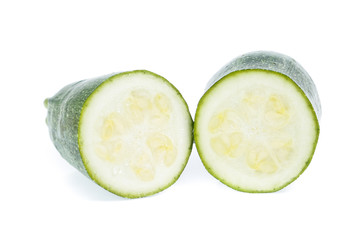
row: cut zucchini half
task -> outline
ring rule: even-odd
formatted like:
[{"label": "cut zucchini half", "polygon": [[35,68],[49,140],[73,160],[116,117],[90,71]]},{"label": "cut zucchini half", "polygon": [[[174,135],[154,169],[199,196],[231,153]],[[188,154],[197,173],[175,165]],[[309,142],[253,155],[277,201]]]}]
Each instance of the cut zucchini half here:
[{"label": "cut zucchini half", "polygon": [[119,73],[82,81],[66,86],[53,97],[45,101],[48,110],[47,123],[52,141],[60,153],[68,162],[105,189],[120,196],[130,198],[144,197],[161,191],[173,184],[179,177],[185,167],[190,155],[193,141],[192,132],[192,119],[187,105],[179,91],[169,82],[165,78],[145,70]]},{"label": "cut zucchini half", "polygon": [[233,189],[246,192],[273,192],[283,188],[295,180],[308,166],[315,150],[319,134],[319,120],[321,112],[320,102],[315,85],[305,70],[295,61],[289,57],[278,53],[260,51],[247,54],[235,59],[219,71],[211,80],[204,95],[199,101],[195,117],[194,136],[197,149],[205,168],[216,178]]}]

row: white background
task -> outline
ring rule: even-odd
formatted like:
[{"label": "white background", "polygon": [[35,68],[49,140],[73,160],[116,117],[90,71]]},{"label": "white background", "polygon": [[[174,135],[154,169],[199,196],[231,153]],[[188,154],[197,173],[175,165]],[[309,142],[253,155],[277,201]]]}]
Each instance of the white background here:
[{"label": "white background", "polygon": [[[363,183],[363,140],[362,89],[363,39],[362,34],[363,16],[360,1],[196,1],[38,1],[5,1],[0,1],[0,59],[1,99],[0,232],[0,239],[236,239],[362,239],[363,207],[362,187]],[[150,197],[132,200],[123,199],[106,191],[83,176],[62,159],[51,142],[45,122],[46,112],[42,100],[55,94],[61,87],[72,82],[113,72],[140,69],[147,69],[165,77],[179,89],[188,103],[193,117],[199,99],[203,94],[206,83],[215,72],[234,57],[254,50],[269,50],[287,54],[299,62],[310,74],[318,88],[323,109],[319,142],[312,162],[300,178],[283,190],[269,194],[251,194],[235,191],[222,184],[206,172],[194,148],[185,171],[174,185],[162,192]]]}]

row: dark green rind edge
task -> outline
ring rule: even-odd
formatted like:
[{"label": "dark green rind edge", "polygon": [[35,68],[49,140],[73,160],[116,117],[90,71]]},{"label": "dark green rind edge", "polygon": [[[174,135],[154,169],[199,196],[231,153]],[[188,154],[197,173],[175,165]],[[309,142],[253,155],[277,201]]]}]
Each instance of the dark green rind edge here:
[{"label": "dark green rind edge", "polygon": [[[225,66],[218,72],[214,76],[208,83],[206,91],[198,103],[195,116],[194,129],[194,137],[198,153],[205,168],[211,175],[224,184],[238,191],[253,193],[266,193],[279,191],[295,181],[306,169],[309,165],[313,157],[317,144],[320,132],[319,119],[321,115],[321,107],[320,102],[316,88],[310,77],[302,67],[296,62],[295,63],[298,67],[298,73],[291,74],[293,72],[291,58],[281,54],[271,52],[259,51],[243,55]],[[316,136],[310,156],[307,160],[304,167],[297,176],[285,184],[270,190],[260,191],[248,189],[245,189],[230,183],[216,174],[208,164],[203,154],[202,149],[199,145],[198,120],[203,103],[213,88],[223,81],[228,79],[231,74],[241,71],[247,71],[250,70],[257,70],[273,72],[282,76],[289,82],[295,86],[298,91],[305,97],[307,103],[315,114],[316,132]],[[278,61],[279,63],[273,62],[277,58],[286,58],[288,63],[288,70],[282,71],[278,71],[280,65],[283,61]],[[299,84],[296,82],[303,82],[305,80],[312,84],[312,89],[308,90],[308,84]],[[319,102],[313,104],[305,91],[308,91],[314,100]],[[290,77],[291,76],[297,77],[298,76],[303,77],[298,81]],[[252,56],[253,62],[247,62],[249,56]],[[266,59],[273,60],[269,64]],[[258,60],[260,55],[263,61]],[[291,73],[289,77],[286,73],[287,72]],[[265,65],[267,69],[262,69]],[[247,59],[243,59],[246,55]],[[257,67],[253,67],[255,63]],[[301,88],[303,85],[305,89]]]},{"label": "dark green rind edge", "polygon": [[[88,177],[103,188],[119,196],[127,198],[136,198],[145,197],[160,192],[174,184],[179,178],[186,166],[193,146],[193,133],[192,135],[193,124],[188,105],[177,88],[164,78],[156,74],[146,70],[136,70],[125,72],[108,74],[94,79],[83,80],[66,86],[59,91],[54,97],[46,99],[44,103],[48,109],[47,123],[51,138],[56,148],[60,153],[62,157],[83,174]],[[178,175],[173,178],[174,179],[163,187],[151,192],[143,193],[137,195],[115,191],[110,187],[102,183],[92,171],[88,168],[84,157],[81,150],[83,142],[80,136],[80,125],[82,121],[82,114],[90,102],[93,94],[101,89],[102,85],[119,77],[126,74],[132,74],[135,73],[141,73],[153,75],[161,79],[167,84],[174,89],[183,102],[189,115],[190,125],[191,142],[187,152],[185,163],[182,167]]]}]

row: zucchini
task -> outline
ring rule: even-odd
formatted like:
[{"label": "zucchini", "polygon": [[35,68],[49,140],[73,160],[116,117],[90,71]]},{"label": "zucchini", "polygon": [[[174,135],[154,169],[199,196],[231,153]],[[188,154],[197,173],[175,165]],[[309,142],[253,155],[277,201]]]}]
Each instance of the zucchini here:
[{"label": "zucchini", "polygon": [[207,89],[198,104],[195,117],[194,136],[197,149],[201,159],[208,172],[223,183],[236,190],[247,192],[274,192],[283,188],[295,180],[309,165],[316,147],[319,135],[319,120],[321,116],[321,106],[317,90],[311,78],[301,65],[291,58],[285,55],[273,52],[258,51],[243,55],[233,60],[216,73],[207,85]]},{"label": "zucchini", "polygon": [[192,130],[192,119],[187,104],[178,90],[163,77],[145,70],[132,71],[106,75],[101,77],[80,81],[66,86],[51,98],[44,100],[48,111],[46,122],[49,128],[50,137],[61,156],[82,173],[107,190],[122,197],[135,198],[147,196],[161,191],[172,185],[179,177],[185,167],[190,155],[193,141]]}]

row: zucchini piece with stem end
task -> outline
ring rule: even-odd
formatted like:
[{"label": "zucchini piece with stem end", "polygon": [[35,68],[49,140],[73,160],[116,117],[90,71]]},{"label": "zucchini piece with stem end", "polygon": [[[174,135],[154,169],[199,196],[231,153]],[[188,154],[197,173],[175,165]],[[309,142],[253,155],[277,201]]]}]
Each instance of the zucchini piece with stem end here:
[{"label": "zucchini piece with stem end", "polygon": [[192,130],[192,119],[187,105],[181,94],[171,83],[161,76],[145,70],[132,71],[106,75],[101,77],[80,81],[66,86],[52,97],[45,100],[44,104],[48,110],[46,121],[49,128],[50,137],[61,156],[82,173],[110,192],[123,197],[132,198],[144,197],[161,191],[172,185],[179,177],[185,167],[190,155],[193,141]]},{"label": "zucchini piece with stem end", "polygon": [[208,83],[206,92],[199,101],[195,115],[194,136],[197,149],[201,159],[208,172],[223,183],[236,190],[247,192],[272,192],[280,190],[298,178],[310,163],[317,144],[320,129],[319,122],[321,115],[321,106],[317,90],[311,78],[301,65],[291,58],[285,55],[273,52],[258,51],[243,55],[233,60],[216,73]]}]

